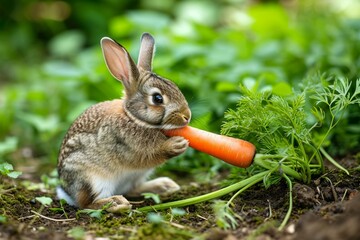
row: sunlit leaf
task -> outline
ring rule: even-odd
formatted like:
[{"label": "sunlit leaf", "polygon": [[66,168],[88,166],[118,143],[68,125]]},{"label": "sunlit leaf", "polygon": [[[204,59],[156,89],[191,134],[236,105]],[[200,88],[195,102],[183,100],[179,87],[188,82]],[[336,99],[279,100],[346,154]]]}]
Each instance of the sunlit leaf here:
[{"label": "sunlit leaf", "polygon": [[52,198],[43,196],[41,197],[36,197],[35,199],[43,205],[45,206],[49,206],[53,201]]},{"label": "sunlit leaf", "polygon": [[140,195],[144,196],[145,199],[152,199],[156,204],[157,202],[157,204],[161,202],[160,197],[158,194],[152,193],[143,193]]},{"label": "sunlit leaf", "polygon": [[184,209],[178,208],[172,208],[171,210],[171,214],[175,216],[182,216],[186,214],[186,211]]},{"label": "sunlit leaf", "polygon": [[147,218],[148,222],[158,224],[162,222],[163,221],[163,217],[158,213],[151,212],[147,214]]},{"label": "sunlit leaf", "polygon": [[17,171],[13,171],[9,173],[6,175],[12,178],[17,178],[23,173],[18,171]]}]

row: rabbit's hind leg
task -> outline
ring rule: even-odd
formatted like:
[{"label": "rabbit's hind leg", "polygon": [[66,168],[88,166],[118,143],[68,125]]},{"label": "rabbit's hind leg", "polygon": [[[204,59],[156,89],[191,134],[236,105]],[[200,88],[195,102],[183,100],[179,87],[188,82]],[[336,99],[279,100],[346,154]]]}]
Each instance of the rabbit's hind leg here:
[{"label": "rabbit's hind leg", "polygon": [[131,205],[126,198],[121,195],[115,195],[113,196],[96,200],[92,203],[87,206],[87,208],[94,209],[100,209],[106,206],[105,209],[107,212],[116,213],[123,212],[123,211],[131,209]]},{"label": "rabbit's hind leg", "polygon": [[180,187],[176,182],[171,179],[167,177],[160,177],[155,179],[144,182],[138,186],[133,190],[126,195],[131,196],[138,196],[142,194],[143,193],[153,193],[161,195],[167,195],[179,190],[181,188]]}]

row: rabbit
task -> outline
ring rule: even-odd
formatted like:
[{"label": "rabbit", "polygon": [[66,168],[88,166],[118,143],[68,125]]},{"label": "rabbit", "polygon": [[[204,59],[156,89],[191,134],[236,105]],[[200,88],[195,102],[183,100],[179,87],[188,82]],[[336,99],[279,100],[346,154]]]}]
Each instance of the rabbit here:
[{"label": "rabbit", "polygon": [[107,211],[116,213],[133,207],[125,197],[132,196],[139,196],[146,191],[162,195],[167,195],[180,189],[179,185],[168,177],[161,177],[147,181],[154,168],[169,159],[183,153],[188,148],[188,141],[181,136],[168,137],[164,135],[163,130],[185,127],[191,119],[191,112],[184,96],[176,85],[171,81],[161,77],[152,72],[152,62],[154,51],[155,39],[148,33],[144,33],[141,38],[141,44],[137,66],[125,48],[113,40],[107,37],[101,39],[102,52],[108,69],[114,78],[122,82],[124,89],[124,96],[120,99],[98,103],[90,107],[76,119],[67,132],[61,146],[58,159],[58,172],[61,184],[57,188],[57,195],[59,199],[65,199],[68,204],[81,208],[100,209],[107,203]]}]

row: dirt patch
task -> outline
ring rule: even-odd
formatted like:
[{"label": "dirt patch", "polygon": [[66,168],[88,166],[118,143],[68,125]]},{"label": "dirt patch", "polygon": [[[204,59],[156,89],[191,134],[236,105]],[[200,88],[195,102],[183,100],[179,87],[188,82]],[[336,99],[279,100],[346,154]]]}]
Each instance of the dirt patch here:
[{"label": "dirt patch", "polygon": [[[0,239],[93,239],[98,236],[107,239],[192,239],[196,237],[203,239],[288,239],[360,239],[360,233],[358,227],[360,220],[360,171],[356,169],[356,161],[352,158],[347,158],[352,163],[342,162],[350,168],[350,176],[336,170],[330,169],[327,174],[316,179],[309,185],[295,183],[293,188],[294,206],[290,220],[288,224],[283,231],[278,231],[277,227],[286,214],[289,204],[288,200],[289,192],[285,182],[281,182],[277,185],[266,189],[260,184],[253,187],[236,198],[232,207],[238,224],[235,229],[222,230],[218,227],[211,202],[185,207],[185,215],[177,215],[168,210],[161,212],[161,221],[149,220],[149,214],[134,211],[117,215],[104,213],[98,218],[92,217],[88,214],[79,212],[76,208],[67,205],[61,206],[59,201],[54,200],[51,206],[43,206],[34,198],[44,196],[56,199],[53,189],[31,190],[23,184],[21,180],[14,181],[3,177],[0,189],[0,214],[8,219],[0,224]],[[210,192],[220,187],[209,184],[186,184],[181,191],[162,201],[169,201],[182,199]],[[133,202],[134,207],[139,207],[153,204],[152,200]],[[223,200],[227,200],[232,196],[225,196]]]}]

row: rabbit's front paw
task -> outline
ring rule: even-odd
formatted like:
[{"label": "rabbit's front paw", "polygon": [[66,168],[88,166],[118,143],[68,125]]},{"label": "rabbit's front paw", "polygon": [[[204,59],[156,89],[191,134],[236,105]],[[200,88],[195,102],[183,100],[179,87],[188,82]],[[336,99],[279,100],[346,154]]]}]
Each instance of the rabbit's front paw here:
[{"label": "rabbit's front paw", "polygon": [[169,158],[177,156],[183,153],[187,148],[189,144],[188,140],[180,136],[175,136],[170,138],[165,142],[165,146],[164,149],[166,153],[166,154]]}]

